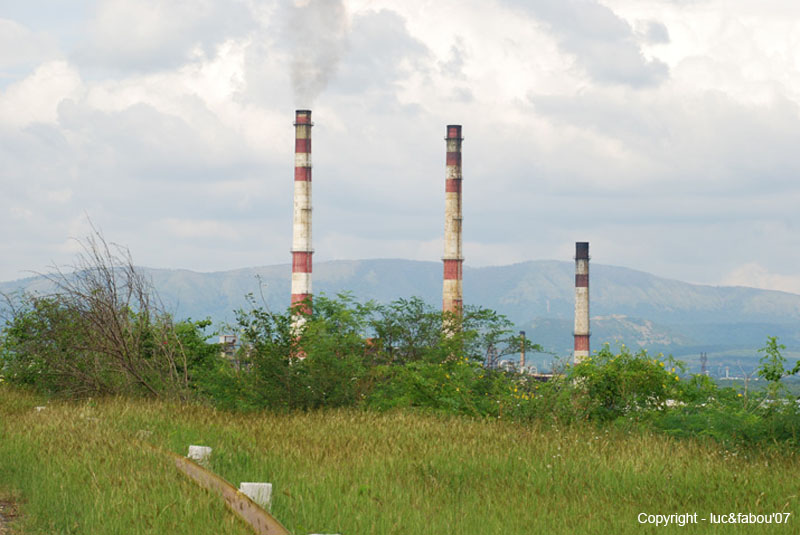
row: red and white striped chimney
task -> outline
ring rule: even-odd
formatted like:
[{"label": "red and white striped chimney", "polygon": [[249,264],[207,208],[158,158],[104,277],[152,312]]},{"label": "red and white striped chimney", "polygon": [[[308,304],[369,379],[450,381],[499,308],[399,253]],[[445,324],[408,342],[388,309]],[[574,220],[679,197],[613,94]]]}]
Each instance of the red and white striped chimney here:
[{"label": "red and white striped chimney", "polygon": [[577,363],[589,357],[590,353],[589,302],[589,242],[576,242],[575,269],[575,296],[574,341],[574,362]]},{"label": "red and white striped chimney", "polygon": [[[312,177],[311,166],[311,129],[313,125],[310,110],[297,110],[295,124],[295,163],[292,260],[291,305],[295,304],[311,298],[312,290],[312,224],[311,181]],[[310,301],[308,306],[302,311],[306,314],[311,314]]]},{"label": "red and white striped chimney", "polygon": [[462,283],[462,267],[463,263],[462,246],[462,158],[461,147],[463,139],[461,135],[461,125],[448,125],[446,141],[446,166],[444,251],[443,311],[461,314],[463,304]]}]

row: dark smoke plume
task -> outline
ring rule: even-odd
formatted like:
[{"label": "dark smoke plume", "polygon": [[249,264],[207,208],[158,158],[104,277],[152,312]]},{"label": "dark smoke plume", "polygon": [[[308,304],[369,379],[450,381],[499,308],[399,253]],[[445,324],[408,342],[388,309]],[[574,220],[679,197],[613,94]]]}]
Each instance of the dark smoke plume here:
[{"label": "dark smoke plume", "polygon": [[306,106],[310,106],[315,98],[323,91],[334,74],[347,45],[348,27],[346,11],[342,0],[295,0],[289,20],[293,51],[291,77],[296,104]]}]

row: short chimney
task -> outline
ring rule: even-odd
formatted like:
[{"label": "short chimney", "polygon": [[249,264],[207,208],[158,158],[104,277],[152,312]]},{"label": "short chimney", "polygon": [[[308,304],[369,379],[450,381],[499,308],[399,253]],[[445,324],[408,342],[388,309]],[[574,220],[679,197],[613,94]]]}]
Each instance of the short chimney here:
[{"label": "short chimney", "polygon": [[574,330],[574,362],[578,363],[590,356],[589,299],[589,242],[576,242],[575,269],[575,297]]}]

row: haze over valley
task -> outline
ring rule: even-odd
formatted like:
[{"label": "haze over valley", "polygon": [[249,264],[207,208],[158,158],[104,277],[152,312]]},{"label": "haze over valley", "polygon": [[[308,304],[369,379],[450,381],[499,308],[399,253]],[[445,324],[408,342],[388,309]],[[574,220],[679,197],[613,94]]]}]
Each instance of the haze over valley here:
[{"label": "haze over valley", "polygon": [[[591,265],[591,343],[594,350],[606,342],[670,354],[687,362],[693,371],[699,371],[699,352],[709,354],[708,372],[723,376],[728,365],[731,376],[754,368],[767,336],[779,336],[791,356],[800,355],[800,295],[762,289],[689,284],[622,267],[595,264]],[[505,315],[533,341],[563,358],[571,355],[574,306],[574,263],[566,261],[540,260],[507,265],[464,269],[464,304],[488,307]],[[178,318],[211,318],[218,324],[234,321],[234,310],[248,306],[245,296],[250,293],[276,311],[288,307],[291,269],[288,263],[208,273],[191,271],[144,268],[170,311]],[[329,261],[315,264],[314,292],[330,295],[348,291],[361,300],[389,301],[418,295],[436,308],[442,303],[441,263],[394,259]],[[19,288],[48,292],[48,283],[40,278],[29,278],[0,284],[3,293]],[[546,369],[554,357],[550,355],[533,355],[533,362]]]}]

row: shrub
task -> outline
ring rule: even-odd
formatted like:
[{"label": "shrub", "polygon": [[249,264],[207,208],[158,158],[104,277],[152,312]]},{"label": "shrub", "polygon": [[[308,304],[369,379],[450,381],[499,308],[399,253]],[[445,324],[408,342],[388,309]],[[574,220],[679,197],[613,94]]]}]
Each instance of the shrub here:
[{"label": "shrub", "polygon": [[665,359],[651,358],[644,349],[634,354],[623,345],[618,353],[613,353],[607,343],[601,350],[591,357],[567,368],[566,378],[572,385],[573,403],[577,412],[587,418],[603,420],[611,420],[629,412],[664,408],[668,399],[681,399],[680,377],[676,372],[681,369],[682,364],[669,357]]},{"label": "shrub", "polygon": [[[243,395],[240,405],[295,409],[364,404],[374,407],[414,406],[480,414],[487,413],[488,377],[498,374],[489,374],[479,365],[489,344],[504,344],[515,351],[520,347],[519,337],[510,336],[510,322],[502,316],[484,309],[467,307],[460,318],[437,311],[418,298],[400,299],[386,305],[359,303],[349,294],[340,294],[335,299],[320,295],[315,297],[311,314],[298,321],[296,315],[307,308],[307,302],[280,314],[256,305],[251,296],[251,310],[238,312],[237,319],[244,344],[241,358],[245,369],[240,378],[252,393]],[[528,341],[526,347],[532,349],[538,348]]]},{"label": "shrub", "polygon": [[375,307],[372,303],[358,304],[346,293],[335,299],[318,296],[314,302],[313,313],[297,322],[298,312],[305,304],[281,313],[275,313],[264,307],[257,307],[251,295],[251,309],[237,311],[237,321],[242,333],[242,346],[239,359],[242,364],[239,380],[247,385],[240,401],[242,405],[290,409],[307,409],[325,406],[353,405],[361,398],[367,358],[366,319]]},{"label": "shrub", "polygon": [[367,406],[381,410],[400,407],[413,407],[478,416],[496,416],[502,408],[497,399],[513,388],[513,381],[510,376],[496,370],[488,370],[479,364],[464,357],[448,359],[439,363],[413,362],[400,366],[379,366],[373,370],[372,375],[375,385],[366,401]]},{"label": "shrub", "polygon": [[127,249],[107,244],[99,232],[80,242],[82,252],[69,273],[55,267],[55,273],[46,276],[56,289],[50,296],[29,294],[7,299],[10,311],[0,338],[0,367],[9,382],[29,385],[43,391],[74,396],[105,394],[145,394],[155,396],[185,396],[189,395],[190,367],[207,360],[214,351],[194,342],[201,325],[186,322],[177,330],[170,315],[163,311],[154,288],[134,266]]}]

